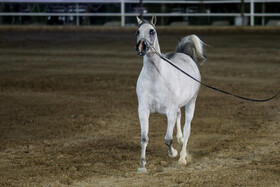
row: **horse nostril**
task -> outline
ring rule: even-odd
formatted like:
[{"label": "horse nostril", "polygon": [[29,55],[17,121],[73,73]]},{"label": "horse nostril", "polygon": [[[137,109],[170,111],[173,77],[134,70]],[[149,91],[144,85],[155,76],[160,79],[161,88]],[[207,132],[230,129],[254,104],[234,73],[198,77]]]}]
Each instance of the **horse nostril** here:
[{"label": "horse nostril", "polygon": [[144,42],[143,41],[142,47],[142,51],[145,51],[146,50],[146,46]]},{"label": "horse nostril", "polygon": [[147,41],[144,41],[143,44],[143,49],[145,52],[148,48],[148,44]]}]

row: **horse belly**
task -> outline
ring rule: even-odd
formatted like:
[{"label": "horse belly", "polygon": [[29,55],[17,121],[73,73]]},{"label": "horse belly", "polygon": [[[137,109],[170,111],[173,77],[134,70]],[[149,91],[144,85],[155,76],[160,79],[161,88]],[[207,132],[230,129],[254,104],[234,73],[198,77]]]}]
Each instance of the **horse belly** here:
[{"label": "horse belly", "polygon": [[154,92],[153,96],[152,107],[153,111],[162,114],[167,114],[169,110],[177,110],[178,106],[178,101],[174,95],[174,94],[169,91],[165,90],[158,90]]}]

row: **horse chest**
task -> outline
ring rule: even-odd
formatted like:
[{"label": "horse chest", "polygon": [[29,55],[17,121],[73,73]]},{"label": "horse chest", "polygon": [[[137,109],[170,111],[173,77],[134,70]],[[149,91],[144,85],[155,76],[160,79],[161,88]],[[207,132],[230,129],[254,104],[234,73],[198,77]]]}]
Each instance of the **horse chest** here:
[{"label": "horse chest", "polygon": [[145,106],[152,112],[156,112],[164,114],[167,110],[169,108],[177,102],[174,102],[174,94],[170,86],[169,86],[165,84],[167,83],[160,79],[155,80],[140,78],[138,81],[137,88],[137,92],[140,104]]}]

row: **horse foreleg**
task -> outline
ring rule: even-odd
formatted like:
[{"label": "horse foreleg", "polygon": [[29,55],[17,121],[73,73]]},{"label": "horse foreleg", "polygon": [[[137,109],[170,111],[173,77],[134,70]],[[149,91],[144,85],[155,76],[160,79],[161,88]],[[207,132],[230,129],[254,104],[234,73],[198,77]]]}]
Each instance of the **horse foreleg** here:
[{"label": "horse foreleg", "polygon": [[176,120],[177,115],[175,115],[177,114],[172,112],[167,115],[168,121],[167,131],[166,134],[165,139],[165,143],[168,147],[168,155],[171,157],[176,157],[178,153],[177,154],[177,150],[172,147],[173,133],[174,128]]},{"label": "horse foreleg", "polygon": [[149,116],[150,112],[147,110],[141,110],[139,109],[138,111],[139,119],[141,127],[141,150],[140,165],[138,169],[138,173],[148,172],[147,171],[146,167],[145,169],[146,161],[146,146],[147,148],[149,137],[148,139],[149,123]]}]

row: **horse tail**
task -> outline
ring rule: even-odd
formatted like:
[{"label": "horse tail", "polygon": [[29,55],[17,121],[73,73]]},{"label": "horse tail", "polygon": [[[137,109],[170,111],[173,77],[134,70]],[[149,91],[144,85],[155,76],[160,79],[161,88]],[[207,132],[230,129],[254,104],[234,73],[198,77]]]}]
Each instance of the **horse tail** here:
[{"label": "horse tail", "polygon": [[184,37],[179,43],[176,48],[176,52],[183,53],[189,56],[197,63],[203,64],[206,60],[207,58],[204,54],[204,50],[203,48],[205,44],[195,35],[191,35]]}]

